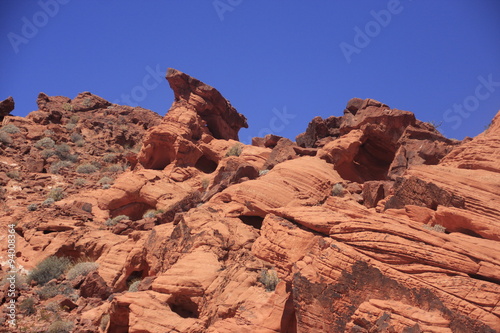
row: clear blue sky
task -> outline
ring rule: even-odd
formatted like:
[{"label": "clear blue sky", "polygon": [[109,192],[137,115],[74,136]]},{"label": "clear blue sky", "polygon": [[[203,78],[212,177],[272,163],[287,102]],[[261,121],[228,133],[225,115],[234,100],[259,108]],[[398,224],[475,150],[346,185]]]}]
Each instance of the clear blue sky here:
[{"label": "clear blue sky", "polygon": [[113,0],[46,0],[36,1],[2,0],[0,4],[0,99],[13,95],[16,103],[14,114],[23,116],[36,109],[36,97],[39,92],[73,98],[80,92],[89,91],[113,102],[143,106],[163,115],[172,103],[173,95],[164,77],[167,68],[172,67],[185,72],[217,88],[248,120],[250,128],[239,133],[243,142],[268,130],[291,139],[304,130],[314,116],[340,116],[348,100],[353,97],[378,99],[391,107],[414,112],[423,121],[444,122],[440,129],[449,137],[460,139],[479,134],[500,108],[500,0],[463,0],[313,1],[227,0],[179,1],[169,0],[147,1]]}]

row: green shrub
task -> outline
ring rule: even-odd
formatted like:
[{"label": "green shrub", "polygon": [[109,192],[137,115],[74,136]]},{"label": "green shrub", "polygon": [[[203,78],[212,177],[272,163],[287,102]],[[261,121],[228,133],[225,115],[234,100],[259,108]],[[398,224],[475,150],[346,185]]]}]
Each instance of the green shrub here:
[{"label": "green shrub", "polygon": [[113,183],[114,179],[110,177],[106,176],[103,177],[97,182],[102,185],[109,184],[109,185]]},{"label": "green shrub", "polygon": [[143,218],[154,218],[155,216],[164,212],[163,210],[158,210],[150,209],[143,214]]},{"label": "green shrub", "polygon": [[47,331],[47,333],[69,333],[73,330],[74,326],[74,324],[73,323],[68,321],[56,320],[49,327]]},{"label": "green shrub", "polygon": [[227,157],[232,156],[240,156],[242,152],[243,148],[244,147],[240,144],[238,143],[234,145],[227,151],[225,156]]},{"label": "green shrub", "polygon": [[106,169],[106,171],[116,173],[114,172],[119,172],[124,171],[124,167],[122,165],[118,164],[114,164],[110,166]]},{"label": "green shrub", "polygon": [[67,274],[67,278],[68,280],[72,280],[80,276],[85,276],[91,272],[96,270],[99,266],[99,264],[95,262],[80,262],[74,266],[69,270]]},{"label": "green shrub", "polygon": [[332,189],[332,196],[342,197],[344,193],[344,188],[342,184],[340,183],[338,183],[334,185]]},{"label": "green shrub", "polygon": [[38,205],[33,203],[34,204],[30,204],[27,206],[27,210],[30,211],[36,211],[38,209]]},{"label": "green shrub", "polygon": [[73,111],[73,105],[69,103],[64,103],[63,106],[62,106],[65,111]]},{"label": "green shrub", "polygon": [[262,176],[267,174],[270,170],[266,169],[264,170],[260,170],[259,172],[259,176]]},{"label": "green shrub", "polygon": [[74,181],[74,185],[76,185],[78,187],[84,186],[87,182],[87,180],[82,178],[78,178]]},{"label": "green shrub", "polygon": [[42,285],[53,279],[57,279],[67,268],[71,263],[69,259],[65,257],[51,256],[40,262],[28,275],[28,280],[33,280]]},{"label": "green shrub", "polygon": [[110,319],[110,315],[108,314],[106,314],[102,316],[100,323],[100,327],[102,331],[106,331],[105,330],[107,327]]},{"label": "green shrub", "polygon": [[63,199],[65,197],[65,193],[63,189],[59,187],[57,187],[51,189],[47,197],[47,198],[51,198],[55,201],[59,201]]},{"label": "green shrub", "polygon": [[95,173],[95,172],[99,169],[92,164],[88,163],[84,164],[82,164],[77,167],[76,172],[80,173],[89,174]]},{"label": "green shrub", "polygon": [[207,190],[209,186],[210,182],[210,179],[208,178],[204,178],[201,180],[201,184],[204,190]]},{"label": "green shrub", "polygon": [[70,140],[75,143],[78,141],[83,140],[83,136],[79,133],[75,133],[77,132],[73,133],[72,133],[70,137]]},{"label": "green shrub", "polygon": [[49,197],[49,198],[46,199],[42,204],[42,206],[47,207],[52,205],[52,203],[53,205],[55,201],[54,199]]},{"label": "green shrub", "polygon": [[50,137],[54,135],[55,135],[54,131],[48,129],[44,131],[44,135],[48,137]]},{"label": "green shrub", "polygon": [[33,297],[28,297],[21,302],[19,306],[20,311],[25,315],[29,316],[36,313],[35,305],[35,301]]},{"label": "green shrub", "polygon": [[70,156],[71,149],[69,145],[65,143],[63,143],[55,146],[56,155],[62,160],[64,160],[68,159],[69,154]]},{"label": "green shrub", "polygon": [[104,155],[103,154],[102,160],[107,163],[111,163],[115,162],[117,158],[117,154],[112,153],[108,153]]},{"label": "green shrub", "polygon": [[439,224],[436,224],[433,226],[429,224],[427,224],[423,225],[423,227],[428,230],[432,230],[437,232],[444,233],[446,232],[446,228],[443,226]]},{"label": "green shrub", "polygon": [[52,164],[50,168],[50,172],[53,174],[58,174],[61,169],[70,167],[73,163],[69,161],[59,161],[57,162]]},{"label": "green shrub", "polygon": [[36,292],[40,299],[45,300],[49,299],[58,295],[64,295],[68,296],[73,295],[75,294],[75,290],[71,285],[70,283],[66,282],[59,284],[53,283],[49,283],[45,284],[42,288],[38,289]]},{"label": "green shrub", "polygon": [[130,285],[128,291],[131,292],[136,292],[138,291],[138,287],[141,281],[140,279],[133,281]]},{"label": "green shrub", "polygon": [[36,148],[41,149],[49,149],[54,147],[55,145],[55,141],[48,137],[44,137],[36,142],[34,145]]},{"label": "green shrub", "polygon": [[15,134],[20,132],[20,129],[16,126],[12,124],[8,124],[0,128],[0,131],[10,134]]},{"label": "green shrub", "polygon": [[72,115],[70,118],[69,122],[70,124],[74,124],[78,123],[79,119],[80,119],[79,116],[75,115]]},{"label": "green shrub", "polygon": [[18,170],[11,170],[13,171],[8,171],[6,174],[9,178],[17,180],[20,178],[20,174]]},{"label": "green shrub", "polygon": [[105,224],[107,226],[113,226],[117,224],[119,222],[123,220],[129,220],[130,218],[128,216],[124,215],[119,215],[113,218],[108,219]]},{"label": "green shrub", "polygon": [[279,281],[279,279],[276,271],[272,269],[270,270],[266,269],[262,269],[264,270],[261,270],[261,274],[259,280],[264,286],[267,292],[268,291],[274,291]]},{"label": "green shrub", "polygon": [[45,149],[41,151],[40,154],[42,158],[47,159],[56,154],[56,151],[53,149]]},{"label": "green shrub", "polygon": [[9,134],[5,132],[1,131],[0,132],[0,142],[6,145],[8,145],[12,144],[13,141]]}]

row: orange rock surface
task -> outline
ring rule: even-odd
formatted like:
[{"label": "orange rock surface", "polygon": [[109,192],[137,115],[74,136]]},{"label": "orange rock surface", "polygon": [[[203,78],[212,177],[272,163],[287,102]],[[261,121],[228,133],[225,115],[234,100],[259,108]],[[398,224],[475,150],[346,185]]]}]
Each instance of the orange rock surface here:
[{"label": "orange rock surface", "polygon": [[[168,69],[167,78],[176,98],[164,118],[146,109],[115,105],[87,92],[72,99],[39,94],[38,109],[25,118],[10,116],[12,100],[6,102],[2,126],[16,126],[20,131],[10,134],[12,141],[0,145],[1,244],[2,278],[7,276],[7,225],[15,224],[19,273],[18,304],[34,304],[32,312],[27,305],[19,306],[18,329],[45,333],[53,320],[71,322],[73,332],[315,332],[500,332],[500,112],[487,131],[464,142],[444,138],[432,125],[418,121],[411,112],[394,109],[375,100],[351,99],[341,117],[315,118],[295,142],[274,135],[253,139],[254,146],[238,142],[238,129],[247,126],[246,120],[217,90],[177,70]],[[32,276],[42,260],[52,256],[69,258],[75,267],[50,276],[51,282],[41,282]],[[78,263],[93,262],[91,269],[75,272]],[[3,283],[1,303],[8,301],[7,284]]]}]

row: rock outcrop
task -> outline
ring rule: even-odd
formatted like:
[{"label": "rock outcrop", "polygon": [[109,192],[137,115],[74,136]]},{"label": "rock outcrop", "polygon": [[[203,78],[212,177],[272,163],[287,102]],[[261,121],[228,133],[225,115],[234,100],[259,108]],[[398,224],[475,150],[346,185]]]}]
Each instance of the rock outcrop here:
[{"label": "rock outcrop", "polygon": [[[64,321],[77,332],[492,332],[500,330],[500,168],[500,112],[488,130],[474,138],[463,142],[444,138],[432,125],[418,121],[411,112],[394,109],[372,99],[351,99],[341,117],[315,118],[295,142],[275,135],[254,139],[250,146],[237,142],[239,129],[247,126],[246,121],[217,90],[177,70],[169,69],[166,75],[176,98],[164,118],[146,109],[115,105],[86,91],[73,99],[38,95],[39,109],[24,118],[5,115],[1,131],[10,134],[0,145],[0,228],[5,236],[9,225],[16,225],[16,264],[19,268],[18,329],[45,333],[53,321]],[[46,257],[71,258],[72,268],[51,271],[48,283],[30,274]],[[8,269],[6,240],[0,254],[3,278]],[[9,300],[5,283],[0,295],[1,304]]]}]

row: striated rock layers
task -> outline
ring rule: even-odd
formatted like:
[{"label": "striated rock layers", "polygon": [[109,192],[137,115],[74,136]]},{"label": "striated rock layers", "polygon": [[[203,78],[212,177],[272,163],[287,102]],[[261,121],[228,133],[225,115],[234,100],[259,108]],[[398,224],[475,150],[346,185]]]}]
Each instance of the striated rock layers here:
[{"label": "striated rock layers", "polygon": [[[94,261],[93,269],[80,273],[76,278],[68,273],[57,276],[45,286],[37,282],[21,285],[18,300],[20,304],[30,298],[37,308],[19,316],[19,326],[38,332],[47,332],[51,319],[71,323],[74,332],[492,332],[500,330],[500,198],[500,112],[488,130],[466,143],[444,138],[432,125],[418,121],[411,112],[394,109],[372,99],[349,101],[342,117],[315,118],[295,142],[273,135],[253,139],[253,145],[238,143],[238,129],[247,126],[246,121],[217,90],[177,70],[169,69],[166,76],[175,95],[175,102],[162,120],[150,111],[114,105],[87,92],[74,98],[39,96],[39,110],[25,118],[5,117],[22,130],[13,136],[13,143],[2,143],[0,178],[3,188],[1,225],[6,235],[6,225],[16,223],[18,264],[28,271],[49,256],[68,257],[75,261]],[[128,169],[110,172],[105,167],[88,175],[87,184],[74,185],[78,172],[68,165],[55,174],[49,168],[59,160],[39,157],[41,168],[28,167],[28,156],[35,160],[41,151],[32,144],[49,133],[55,142],[71,142],[70,114],[82,117],[75,126],[85,141],[97,136],[94,148],[69,144],[72,154],[94,166],[108,153],[99,146],[114,145],[116,152],[105,160],[128,161]],[[42,201],[47,188],[62,187],[67,195],[48,205]],[[118,146],[135,144],[138,136],[143,144],[139,152]],[[122,114],[122,135],[110,123]],[[96,180],[104,175],[115,178],[104,186]],[[47,286],[58,289],[63,296],[50,294]],[[37,209],[26,210],[27,203],[38,204]],[[109,122],[92,114],[111,117]]]}]

